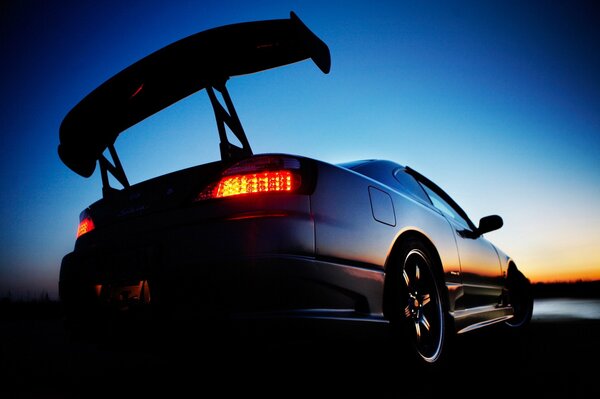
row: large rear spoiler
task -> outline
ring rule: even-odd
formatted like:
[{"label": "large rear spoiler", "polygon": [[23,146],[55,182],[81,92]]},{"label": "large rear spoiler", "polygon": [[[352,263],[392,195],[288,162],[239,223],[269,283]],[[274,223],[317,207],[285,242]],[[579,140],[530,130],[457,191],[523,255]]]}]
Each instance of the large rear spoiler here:
[{"label": "large rear spoiler", "polygon": [[[108,187],[107,170],[125,187],[128,183],[114,148],[114,142],[121,132],[178,101],[202,89],[206,89],[214,109],[220,136],[221,156],[225,161],[253,154],[225,86],[225,82],[232,76],[247,74],[285,65],[311,58],[324,74],[330,71],[330,54],[327,45],[308,29],[292,11],[289,19],[271,20],[233,24],[200,32],[162,48],[125,69],[108,80],[88,95],[67,114],[60,127],[58,153],[64,164],[83,177],[92,176],[97,160],[102,172],[103,186]],[[232,145],[227,139],[225,124],[242,143],[242,148]],[[221,91],[225,107],[217,99],[213,89]],[[108,149],[112,158],[112,163],[102,154]]]}]

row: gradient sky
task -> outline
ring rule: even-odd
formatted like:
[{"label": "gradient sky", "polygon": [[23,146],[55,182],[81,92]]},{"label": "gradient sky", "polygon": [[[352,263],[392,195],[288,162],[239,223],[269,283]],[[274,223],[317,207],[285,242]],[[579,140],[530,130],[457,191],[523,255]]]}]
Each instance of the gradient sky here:
[{"label": "gradient sky", "polygon": [[[61,258],[73,248],[79,212],[102,195],[99,173],[86,180],[63,166],[57,155],[59,125],[67,112],[95,87],[137,60],[174,41],[203,30],[231,23],[288,17],[291,9],[330,46],[332,58],[331,74],[323,75],[310,61],[230,80],[229,89],[255,152],[290,152],[334,163],[366,158],[386,158],[417,169],[447,190],[475,221],[489,213],[503,216],[505,227],[486,236],[511,256],[533,281],[600,278],[600,9],[592,2],[558,2],[308,1],[131,1],[123,2],[3,0],[0,4],[0,136],[1,144],[0,171],[3,184],[0,196],[0,295],[34,295],[47,290],[55,298]],[[115,143],[130,181],[134,183],[157,175],[219,158],[216,127],[206,92],[199,92],[124,132]]]}]

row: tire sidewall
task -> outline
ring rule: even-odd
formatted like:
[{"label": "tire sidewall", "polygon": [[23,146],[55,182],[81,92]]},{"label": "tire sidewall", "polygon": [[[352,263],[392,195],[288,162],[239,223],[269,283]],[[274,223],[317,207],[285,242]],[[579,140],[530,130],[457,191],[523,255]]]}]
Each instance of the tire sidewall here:
[{"label": "tire sidewall", "polygon": [[[386,307],[391,328],[391,337],[392,343],[395,348],[395,352],[407,357],[415,366],[431,371],[440,370],[446,367],[452,346],[453,337],[452,330],[452,323],[448,309],[448,296],[441,267],[434,256],[430,247],[417,239],[409,239],[402,242],[392,258],[386,272]],[[439,354],[434,361],[427,361],[419,352],[415,344],[414,329],[409,319],[404,316],[404,307],[401,305],[407,301],[407,291],[403,276],[404,263],[412,250],[417,250],[425,259],[430,273],[435,282],[438,299],[442,312],[440,332],[442,336]]]}]

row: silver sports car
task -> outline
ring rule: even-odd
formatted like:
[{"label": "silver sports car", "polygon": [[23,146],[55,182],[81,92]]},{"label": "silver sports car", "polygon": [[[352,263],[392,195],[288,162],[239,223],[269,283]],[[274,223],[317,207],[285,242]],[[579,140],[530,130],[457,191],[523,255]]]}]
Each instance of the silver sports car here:
[{"label": "silver sports car", "polygon": [[[88,95],[67,114],[60,127],[59,156],[66,166],[85,178],[91,176],[98,164],[103,185],[102,198],[81,212],[74,250],[63,258],[60,272],[59,291],[71,326],[118,315],[192,319],[204,323],[231,321],[316,323],[323,328],[369,326],[385,329],[396,342],[406,345],[422,365],[439,365],[446,357],[454,335],[498,323],[517,331],[529,323],[533,307],[529,281],[517,268],[515,261],[483,236],[504,224],[496,214],[482,218],[476,226],[458,204],[436,184],[410,167],[386,160],[361,160],[337,165],[297,155],[277,153],[254,154],[225,85],[229,78],[311,59],[324,74],[330,72],[330,49],[292,12],[289,19],[260,21],[229,25],[197,33],[156,51],[115,75]],[[115,140],[128,128],[185,97],[205,89],[215,115],[222,159],[130,185],[115,148]]]}]

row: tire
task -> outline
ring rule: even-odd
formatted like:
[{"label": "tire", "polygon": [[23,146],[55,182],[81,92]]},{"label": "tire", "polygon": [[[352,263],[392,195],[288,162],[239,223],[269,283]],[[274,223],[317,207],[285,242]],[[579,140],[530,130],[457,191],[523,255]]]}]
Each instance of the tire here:
[{"label": "tire", "polygon": [[407,350],[417,365],[431,369],[442,367],[449,355],[450,343],[452,336],[451,323],[448,312],[448,299],[446,287],[441,276],[440,269],[432,256],[431,250],[419,240],[411,239],[403,242],[399,250],[395,255],[386,282],[387,302],[386,309],[391,310],[388,315],[392,329],[392,341],[400,348]]},{"label": "tire", "polygon": [[508,268],[507,275],[508,273],[507,281],[508,299],[510,304],[514,310],[514,316],[505,322],[507,326],[516,331],[524,330],[530,323],[533,312],[533,295],[530,282],[517,268],[512,262]]}]

